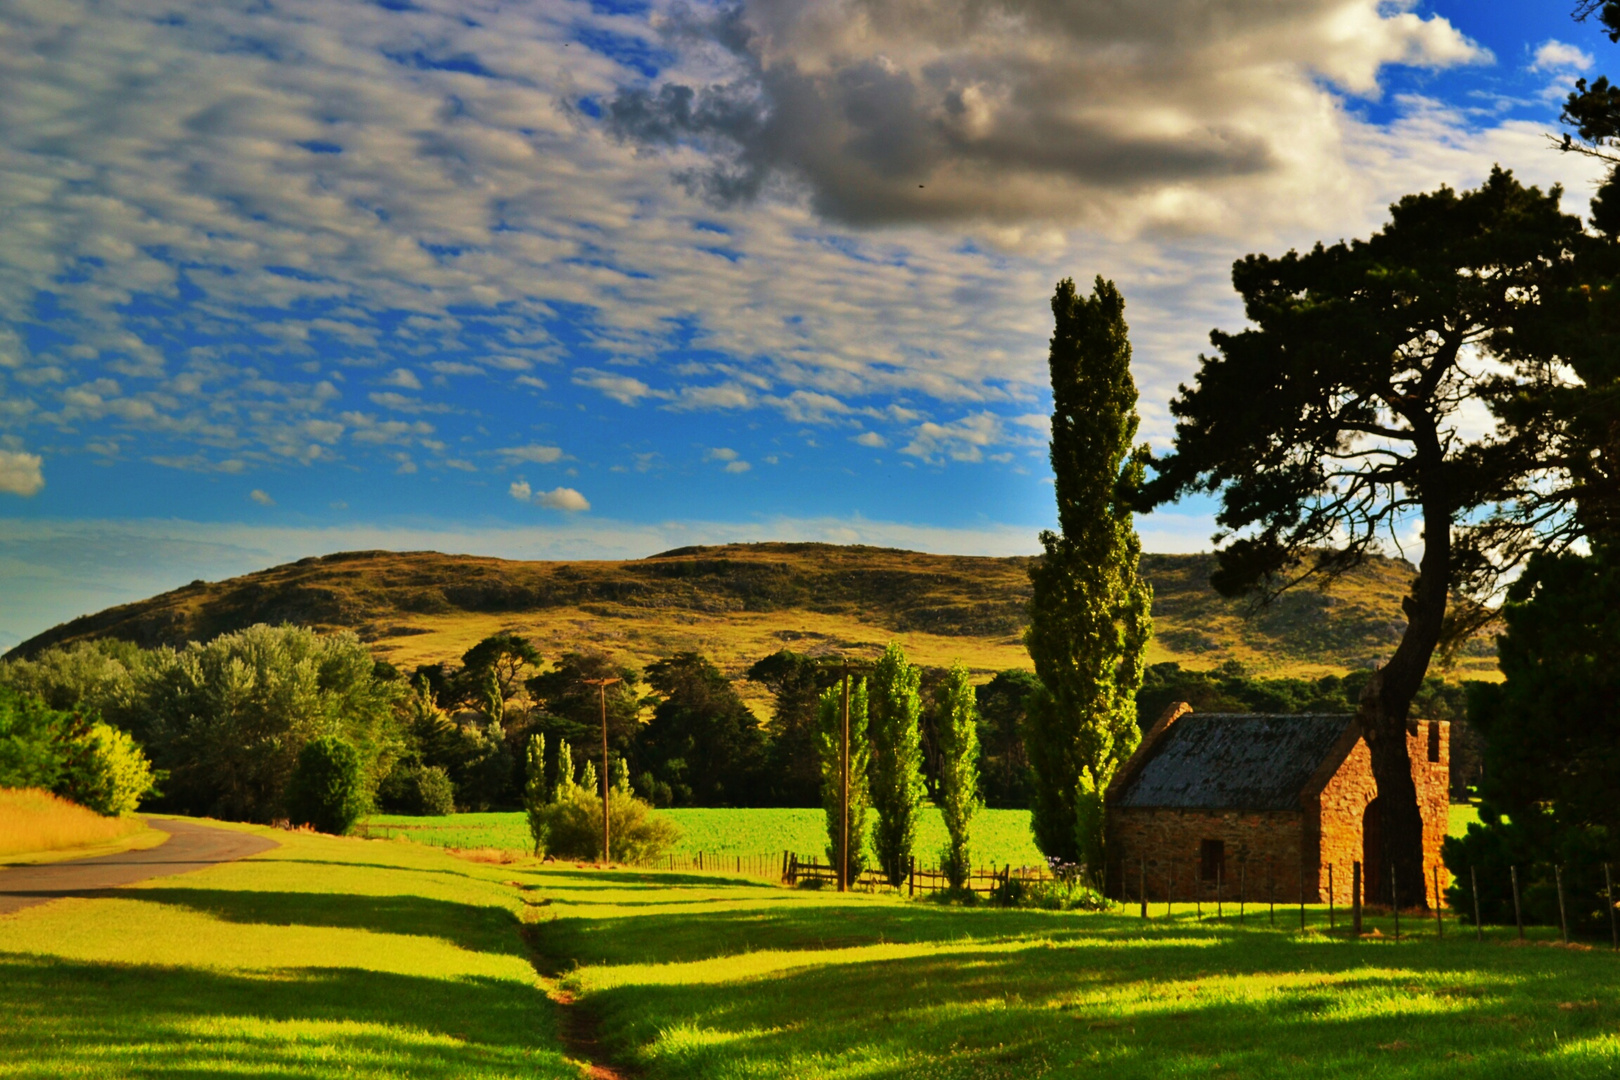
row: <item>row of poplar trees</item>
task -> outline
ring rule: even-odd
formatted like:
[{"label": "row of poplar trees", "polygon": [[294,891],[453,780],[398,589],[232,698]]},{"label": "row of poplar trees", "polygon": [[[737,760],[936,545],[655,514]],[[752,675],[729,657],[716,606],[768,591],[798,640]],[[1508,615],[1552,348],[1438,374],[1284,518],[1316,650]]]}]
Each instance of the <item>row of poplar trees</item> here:
[{"label": "row of poplar trees", "polygon": [[[848,796],[848,871],[852,882],[866,869],[868,809],[876,809],[877,822],[870,846],[882,875],[895,887],[905,881],[914,855],[918,818],[926,797],[923,777],[921,669],[909,661],[899,643],[890,643],[868,678],[851,680],[847,687],[849,727]],[[953,665],[935,696],[935,722],[941,760],[937,796],[948,836],[947,848],[936,855],[951,885],[962,886],[971,868],[970,826],[979,804],[977,706],[968,671],[960,663]],[[844,787],[843,734],[846,685],[841,682],[826,689],[819,698],[816,735],[829,840],[828,857],[835,868],[844,860]]]}]

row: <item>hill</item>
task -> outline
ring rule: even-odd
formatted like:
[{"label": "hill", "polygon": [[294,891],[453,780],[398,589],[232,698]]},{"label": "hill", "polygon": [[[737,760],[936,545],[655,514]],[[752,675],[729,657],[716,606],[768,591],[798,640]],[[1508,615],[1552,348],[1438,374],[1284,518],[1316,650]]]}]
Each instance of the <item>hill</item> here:
[{"label": "hill", "polygon": [[[957,658],[981,673],[1029,664],[1021,643],[1031,558],[947,556],[861,546],[763,543],[675,549],[643,559],[620,561],[518,561],[431,552],[358,551],[306,559],[218,583],[198,581],[161,595],[72,620],[25,641],[8,655],[31,655],[53,644],[111,636],[149,646],[205,639],[258,622],[292,622],[326,630],[351,628],[399,667],[455,658],[489,633],[504,629],[526,634],[550,657],[565,650],[600,649],[638,665],[686,649],[702,651],[735,676],[758,658],[785,646],[801,651],[874,653],[897,636],[919,663],[946,664]],[[1235,659],[1257,674],[1307,676],[1359,669],[1388,656],[1404,626],[1400,604],[1414,570],[1403,561],[1378,557],[1325,592],[1302,590],[1254,613],[1245,602],[1223,599],[1207,585],[1213,555],[1145,555],[1142,565],[1155,590],[1156,638],[1150,659],[1204,669]],[[1477,641],[1459,662],[1460,671],[1479,676],[1495,669],[1489,641]]]}]

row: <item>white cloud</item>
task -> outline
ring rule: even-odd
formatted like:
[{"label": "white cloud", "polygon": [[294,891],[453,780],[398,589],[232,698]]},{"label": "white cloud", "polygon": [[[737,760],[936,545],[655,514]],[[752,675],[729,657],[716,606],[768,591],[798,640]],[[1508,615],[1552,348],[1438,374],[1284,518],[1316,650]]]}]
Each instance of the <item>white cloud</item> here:
[{"label": "white cloud", "polygon": [[976,462],[982,460],[984,449],[1001,443],[1005,438],[1005,431],[1000,417],[987,412],[981,412],[944,424],[925,422],[914,428],[911,442],[901,449],[901,453],[921,458],[936,464],[944,458],[962,462]]},{"label": "white cloud", "polygon": [[531,486],[525,481],[513,481],[509,487],[509,493],[513,499],[526,502],[531,498],[532,492]]},{"label": "white cloud", "polygon": [[730,462],[724,466],[724,471],[733,474],[746,472],[750,470],[752,466],[749,462],[742,460],[736,460]]},{"label": "white cloud", "polygon": [[274,498],[264,491],[260,489],[254,489],[249,492],[249,498],[254,502],[263,506],[273,506],[276,504]]},{"label": "white cloud", "polygon": [[590,510],[590,504],[580,492],[571,488],[559,487],[549,491],[538,492],[534,497],[535,502],[543,506],[567,512],[581,512]]},{"label": "white cloud", "polygon": [[1537,48],[1534,54],[1530,70],[1538,72],[1560,72],[1588,70],[1594,62],[1592,56],[1575,45],[1549,39]]},{"label": "white cloud", "polygon": [[420,380],[411,370],[404,368],[396,368],[382,380],[380,384],[418,391],[424,389]]},{"label": "white cloud", "polygon": [[579,368],[571,379],[574,384],[593,388],[623,405],[634,406],[644,397],[668,397],[667,393],[655,391],[640,379],[587,368]]},{"label": "white cloud", "polygon": [[[1583,194],[1598,166],[1544,151],[1545,122],[1487,122],[1413,97],[1390,103],[1396,121],[1372,125],[1359,110],[1388,63],[1438,68],[1486,59],[1445,20],[1378,0],[1146,5],[748,0],[737,11],[737,51],[720,50],[675,0],[657,0],[645,15],[594,10],[586,0],[475,7],[422,0],[408,10],[304,0],[259,7],[174,0],[159,20],[145,0],[59,0],[5,8],[0,66],[0,172],[0,216],[30,223],[0,244],[0,323],[28,325],[41,290],[52,290],[71,345],[30,354],[13,331],[0,339],[0,430],[21,434],[34,425],[130,436],[129,457],[201,470],[366,455],[404,470],[435,428],[355,416],[336,367],[434,403],[422,382],[565,361],[575,382],[622,404],[717,410],[771,407],[795,423],[850,423],[874,410],[908,430],[928,416],[1030,412],[1045,392],[1046,296],[1057,277],[1105,272],[1128,296],[1146,436],[1162,441],[1171,428],[1164,402],[1189,375],[1211,326],[1241,324],[1227,274],[1234,257],[1368,232],[1396,196],[1440,184],[1476,185],[1494,160]],[[758,137],[713,123],[651,156],[659,132],[619,116],[624,143],[570,102],[628,103],[645,86],[644,121],[671,123],[665,86],[726,87],[728,109],[759,90]],[[991,451],[974,433],[936,424],[911,431],[912,456],[970,461]],[[707,201],[671,179],[713,177],[716,164],[737,164],[741,181],[773,177],[754,200]],[[651,80],[585,43],[606,35],[667,52]],[[256,345],[251,353],[220,343],[169,351],[194,330]],[[299,427],[312,418],[349,429],[342,443]],[[711,386],[674,371],[700,350]],[[1574,65],[1582,57],[1543,46],[1535,63]],[[511,438],[477,433],[469,457]],[[402,411],[411,399],[395,393],[373,406]],[[438,56],[492,77],[432,66]]]},{"label": "white cloud", "polygon": [[708,449],[704,455],[704,461],[735,461],[739,456],[735,449],[720,447]]},{"label": "white cloud", "polygon": [[44,487],[42,458],[38,455],[17,451],[0,450],[0,492],[26,497],[34,495]]},{"label": "white cloud", "polygon": [[564,455],[560,447],[540,444],[528,444],[530,445],[503,448],[498,452],[510,463],[523,462],[541,464],[550,464],[561,460]]},{"label": "white cloud", "polygon": [[852,437],[852,441],[862,446],[873,448],[887,447],[887,440],[877,432],[868,431]]}]

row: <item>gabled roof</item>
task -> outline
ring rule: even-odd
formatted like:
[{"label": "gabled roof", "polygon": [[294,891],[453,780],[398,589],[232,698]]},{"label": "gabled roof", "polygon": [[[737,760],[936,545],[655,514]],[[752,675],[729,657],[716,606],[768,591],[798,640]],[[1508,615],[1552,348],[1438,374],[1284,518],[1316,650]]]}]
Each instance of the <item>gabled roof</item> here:
[{"label": "gabled roof", "polygon": [[1147,760],[1128,763],[1129,777],[1113,806],[1143,808],[1300,810],[1302,794],[1314,774],[1326,763],[1354,718],[1338,714],[1301,714],[1295,715],[1190,713],[1174,718],[1158,737],[1141,748]]}]

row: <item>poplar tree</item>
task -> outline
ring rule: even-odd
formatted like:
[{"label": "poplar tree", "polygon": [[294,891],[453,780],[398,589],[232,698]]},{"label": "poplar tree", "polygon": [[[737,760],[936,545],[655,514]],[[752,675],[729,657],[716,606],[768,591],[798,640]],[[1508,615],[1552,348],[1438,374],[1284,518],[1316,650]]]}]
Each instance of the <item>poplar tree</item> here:
[{"label": "poplar tree", "polygon": [[[870,758],[868,735],[868,690],[866,680],[852,681],[849,694],[849,781],[848,792],[849,884],[853,884],[865,868],[867,815],[870,802],[868,781]],[[842,862],[842,771],[843,692],[841,683],[828,688],[820,697],[818,707],[817,744],[822,776],[822,794],[829,839],[828,855],[835,872]]]},{"label": "poplar tree", "polygon": [[871,801],[879,813],[874,844],[879,865],[891,885],[899,886],[905,879],[915,840],[918,811],[925,795],[920,770],[922,755],[920,727],[921,711],[921,670],[909,662],[899,642],[891,642],[876,666],[870,681],[869,726],[871,749]]},{"label": "poplar tree", "polygon": [[545,741],[543,733],[529,738],[527,750],[527,772],[524,793],[524,805],[534,845],[534,856],[542,856],[547,831],[543,813],[551,798],[545,778]]},{"label": "poplar tree", "polygon": [[969,682],[967,670],[958,662],[953,664],[937,694],[936,727],[940,749],[939,802],[949,840],[944,859],[945,872],[951,885],[960,888],[966,881],[971,865],[969,845],[971,820],[980,803],[978,790],[980,749],[977,732],[978,720],[975,691]]},{"label": "poplar tree", "polygon": [[1102,795],[1118,766],[1140,742],[1134,700],[1151,631],[1151,590],[1139,575],[1140,542],[1132,524],[1131,500],[1142,483],[1147,446],[1132,448],[1139,424],[1123,298],[1113,283],[1097,277],[1090,299],[1078,296],[1071,278],[1059,282],[1051,304],[1056,323],[1048,355],[1054,403],[1050,448],[1060,532],[1042,531],[1043,556],[1031,569],[1030,623],[1024,639],[1041,683],[1029,701],[1026,742],[1034,779],[1032,828],[1042,852],[1098,870],[1103,866]]}]

